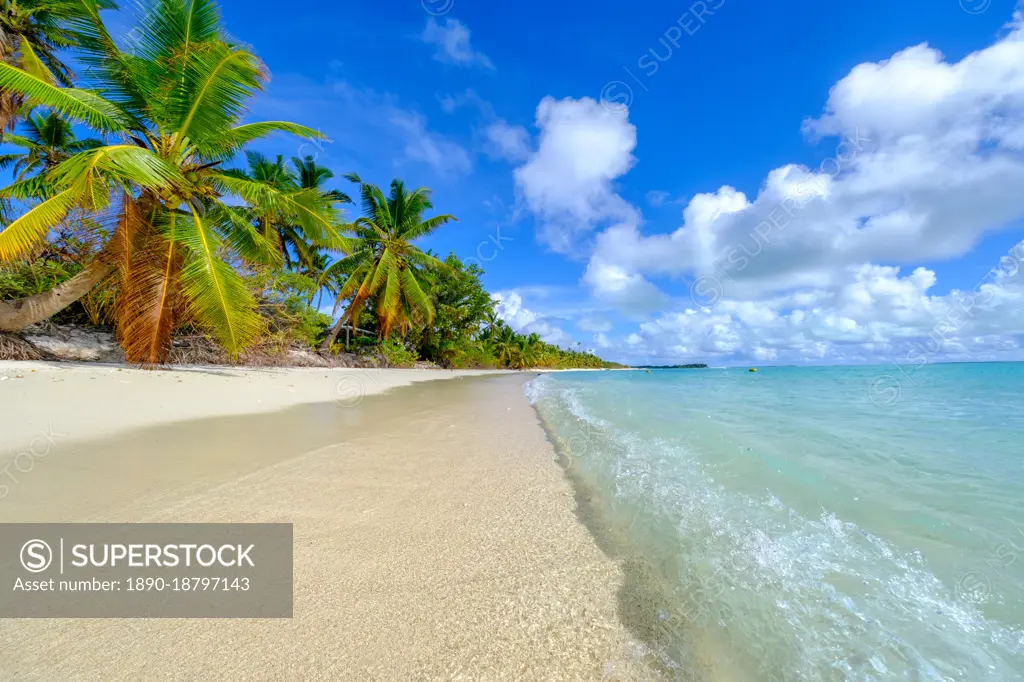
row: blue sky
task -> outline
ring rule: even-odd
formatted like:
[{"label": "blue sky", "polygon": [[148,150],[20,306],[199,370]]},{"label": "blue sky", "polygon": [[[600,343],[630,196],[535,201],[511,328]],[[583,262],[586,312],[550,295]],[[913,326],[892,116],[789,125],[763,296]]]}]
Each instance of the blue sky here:
[{"label": "blue sky", "polygon": [[251,119],[289,119],[318,128],[332,140],[320,146],[277,138],[261,146],[266,153],[312,154],[339,174],[352,171],[382,186],[393,177],[433,188],[436,209],[459,217],[423,245],[483,261],[486,288],[501,295],[500,310],[513,325],[564,345],[580,343],[609,358],[637,363],[703,361],[714,364],[887,362],[925,349],[928,359],[1019,359],[1024,332],[1024,289],[1013,266],[1024,254],[1024,64],[1024,40],[1015,0],[936,0],[764,3],[718,0],[643,3],[432,0],[374,3],[279,3],[225,0],[222,9],[230,32],[256,49],[273,76]]}]

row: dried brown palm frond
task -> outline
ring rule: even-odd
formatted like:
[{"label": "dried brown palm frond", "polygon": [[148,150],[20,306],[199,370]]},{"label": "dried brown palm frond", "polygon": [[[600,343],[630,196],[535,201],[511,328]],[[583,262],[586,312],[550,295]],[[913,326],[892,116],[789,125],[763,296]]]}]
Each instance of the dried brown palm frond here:
[{"label": "dried brown palm frond", "polygon": [[0,332],[0,360],[31,361],[44,359],[43,354],[37,349],[29,343],[17,335]]},{"label": "dried brown palm frond", "polygon": [[180,275],[185,260],[180,245],[174,237],[174,218],[161,230],[144,221],[138,207],[129,205],[115,235],[119,273],[120,287],[115,309],[116,331],[127,361],[150,365],[164,361],[173,331],[181,320],[184,307]]}]

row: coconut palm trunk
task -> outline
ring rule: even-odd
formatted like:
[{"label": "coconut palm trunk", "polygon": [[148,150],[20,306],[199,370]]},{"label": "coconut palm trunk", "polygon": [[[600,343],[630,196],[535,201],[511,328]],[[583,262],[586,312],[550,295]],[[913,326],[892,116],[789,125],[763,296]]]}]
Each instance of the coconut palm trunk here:
[{"label": "coconut palm trunk", "polygon": [[9,301],[0,301],[0,331],[9,332],[21,331],[28,326],[48,318],[66,308],[84,296],[97,284],[113,272],[116,267],[103,257],[97,256],[78,274],[48,291],[22,298]]},{"label": "coconut palm trunk", "polygon": [[326,338],[325,338],[320,347],[320,353],[328,353],[339,335],[346,322],[346,319],[343,315],[332,327]]}]

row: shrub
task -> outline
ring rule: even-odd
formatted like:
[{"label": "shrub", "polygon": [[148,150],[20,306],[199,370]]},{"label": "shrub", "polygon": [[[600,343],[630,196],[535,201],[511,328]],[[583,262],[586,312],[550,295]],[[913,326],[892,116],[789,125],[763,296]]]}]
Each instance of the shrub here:
[{"label": "shrub", "polygon": [[418,359],[418,355],[414,350],[410,350],[401,340],[395,338],[391,338],[381,342],[378,346],[379,352],[387,359],[389,366],[407,368],[413,366]]}]

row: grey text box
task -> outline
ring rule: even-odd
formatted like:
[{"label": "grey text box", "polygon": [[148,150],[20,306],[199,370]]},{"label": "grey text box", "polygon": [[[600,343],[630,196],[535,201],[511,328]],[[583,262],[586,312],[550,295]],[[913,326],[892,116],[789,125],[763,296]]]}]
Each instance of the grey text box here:
[{"label": "grey text box", "polygon": [[0,524],[0,618],[93,618],[116,617],[217,618],[291,618],[293,602],[293,528],[291,524],[120,524],[84,523],[80,524]]}]

